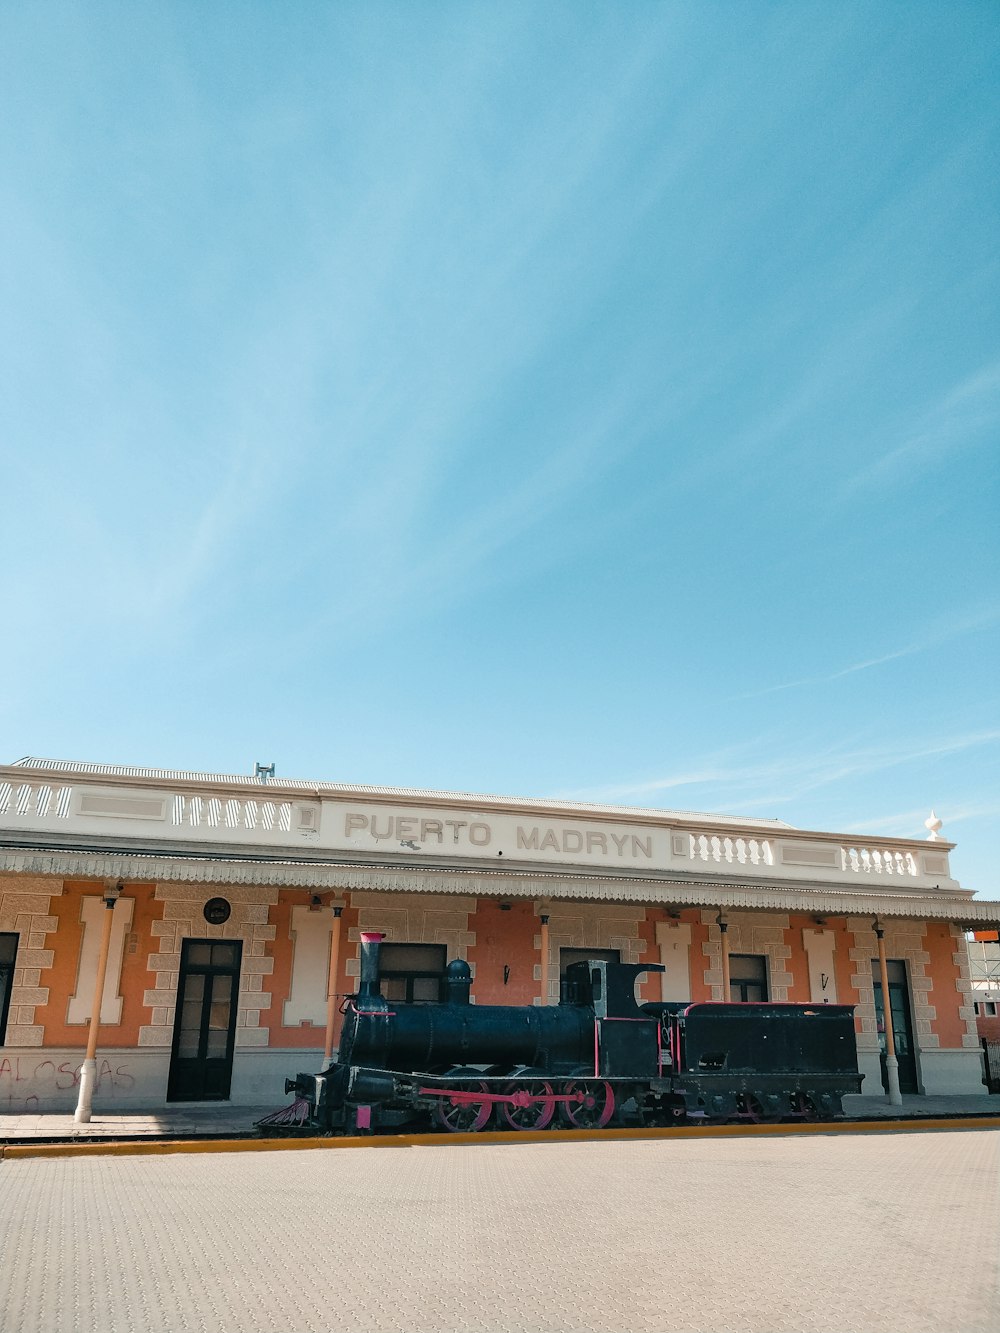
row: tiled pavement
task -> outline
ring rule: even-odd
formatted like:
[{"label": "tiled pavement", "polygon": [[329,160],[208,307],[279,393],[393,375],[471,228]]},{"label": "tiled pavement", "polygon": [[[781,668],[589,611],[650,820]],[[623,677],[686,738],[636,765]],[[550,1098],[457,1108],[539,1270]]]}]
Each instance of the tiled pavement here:
[{"label": "tiled pavement", "polygon": [[0,1162],[0,1327],[13,1333],[276,1333],[420,1333],[502,1333],[994,1333],[1000,1325],[996,1241],[1000,1231],[1000,1129],[876,1135],[423,1147],[381,1150],[18,1160]]},{"label": "tiled pavement", "polygon": [[[89,1124],[76,1126],[72,1114],[38,1114],[0,1115],[0,1143],[39,1139],[106,1138],[167,1138],[251,1133],[255,1121],[277,1109],[274,1105],[253,1107],[206,1103],[195,1107],[169,1107],[126,1113],[110,1113],[98,1108]],[[844,1099],[845,1112],[852,1120],[904,1116],[934,1117],[1000,1115],[1000,1096],[946,1097],[905,1096],[901,1108],[891,1107],[883,1096],[849,1096]]]},{"label": "tiled pavement", "polygon": [[195,1107],[169,1107],[116,1114],[97,1109],[88,1124],[75,1125],[72,1113],[0,1115],[0,1143],[37,1139],[168,1138],[198,1136],[240,1135],[252,1132],[255,1121],[275,1110],[274,1106],[252,1107],[208,1103]]}]

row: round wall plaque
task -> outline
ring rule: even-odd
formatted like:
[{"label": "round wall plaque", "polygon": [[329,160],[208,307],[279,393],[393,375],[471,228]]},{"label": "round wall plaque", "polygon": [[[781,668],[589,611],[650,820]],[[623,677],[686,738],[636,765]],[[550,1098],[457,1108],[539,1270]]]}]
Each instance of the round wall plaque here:
[{"label": "round wall plaque", "polygon": [[231,904],[224,897],[216,897],[205,903],[203,914],[207,922],[214,925],[222,925],[228,920],[231,914]]}]

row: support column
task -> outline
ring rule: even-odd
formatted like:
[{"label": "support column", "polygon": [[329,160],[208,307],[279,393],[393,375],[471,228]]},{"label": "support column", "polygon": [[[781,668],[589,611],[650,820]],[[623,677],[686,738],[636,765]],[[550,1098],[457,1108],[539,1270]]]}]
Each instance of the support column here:
[{"label": "support column", "polygon": [[334,1043],[336,1020],[338,1015],[337,992],[343,909],[341,906],[333,906],[334,920],[331,929],[325,1043],[323,1061],[320,1072],[331,1064]]},{"label": "support column", "polygon": [[540,930],[541,964],[540,974],[541,978],[541,1005],[545,1006],[549,1004],[549,917],[548,913],[541,913],[540,918],[541,926]]},{"label": "support column", "polygon": [[872,925],[876,935],[879,961],[883,1006],[883,1015],[886,1043],[886,1063],[888,1087],[888,1102],[895,1106],[902,1105],[898,1074],[898,1062],[895,1051],[884,937],[884,928],[877,918]]},{"label": "support column", "polygon": [[717,918],[721,936],[721,953],[723,1002],[729,1002],[731,997],[729,948],[728,933],[728,922],[721,912]]},{"label": "support column", "polygon": [[112,931],[114,908],[121,895],[123,886],[120,882],[115,887],[107,886],[103,897],[106,909],[102,932],[85,1058],[82,1065],[78,1101],[74,1116],[75,1124],[90,1123],[92,1115],[92,1102],[96,1079],[96,1052]]}]

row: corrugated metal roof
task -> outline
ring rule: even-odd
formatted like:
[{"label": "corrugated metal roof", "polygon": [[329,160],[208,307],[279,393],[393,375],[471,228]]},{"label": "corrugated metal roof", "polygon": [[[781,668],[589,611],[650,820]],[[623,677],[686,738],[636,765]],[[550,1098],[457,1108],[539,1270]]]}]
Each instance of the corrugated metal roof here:
[{"label": "corrugated metal roof", "polygon": [[167,857],[137,853],[108,854],[85,851],[0,848],[0,869],[24,875],[95,878],[119,878],[139,882],[230,885],[273,891],[275,900],[281,888],[299,887],[319,891],[353,891],[507,897],[670,905],[788,912],[819,911],[861,917],[885,917],[956,922],[967,927],[1000,923],[1000,902],[972,901],[966,894],[884,894],[848,891],[838,886],[791,886],[769,883],[674,880],[664,876],[581,875],[555,871],[459,868],[422,869],[342,863],[304,863],[292,859],[269,862],[254,860],[225,861],[219,858]]},{"label": "corrugated metal roof", "polygon": [[274,790],[332,794],[357,798],[367,796],[403,801],[412,800],[427,801],[439,796],[454,800],[464,800],[481,806],[510,807],[532,806],[548,808],[552,811],[653,816],[697,822],[706,822],[789,830],[795,827],[782,820],[632,806],[558,800],[547,798],[502,796],[477,793],[345,784],[319,781],[270,778],[263,784],[259,778],[243,774],[231,775],[73,761],[63,761],[25,756],[9,766],[37,771],[121,778],[139,778],[166,781],[179,781]]}]

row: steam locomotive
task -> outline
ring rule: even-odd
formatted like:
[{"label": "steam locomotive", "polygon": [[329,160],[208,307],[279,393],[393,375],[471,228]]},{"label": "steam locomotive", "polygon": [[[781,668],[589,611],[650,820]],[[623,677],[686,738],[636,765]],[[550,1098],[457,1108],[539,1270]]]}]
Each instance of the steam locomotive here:
[{"label": "steam locomotive", "polygon": [[558,1007],[470,1006],[471,973],[467,963],[455,960],[446,969],[446,1003],[412,1004],[386,1000],[379,992],[379,935],[362,936],[360,990],[347,1002],[338,1059],[320,1074],[301,1073],[285,1082],[285,1092],[295,1094],[293,1105],[259,1123],[262,1129],[297,1128],[317,1132],[384,1132],[431,1123],[447,1131],[480,1131],[493,1122],[500,1129],[542,1130],[556,1122],[571,1128],[600,1128],[622,1119],[638,1124],[832,1118],[842,1112],[842,1096],[860,1091],[852,1005],[681,1003],[636,1004],[636,979],[644,972],[662,972],[663,967],[593,960],[569,966]]}]

